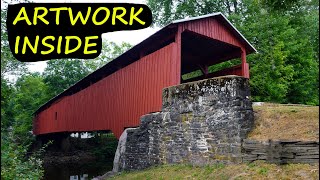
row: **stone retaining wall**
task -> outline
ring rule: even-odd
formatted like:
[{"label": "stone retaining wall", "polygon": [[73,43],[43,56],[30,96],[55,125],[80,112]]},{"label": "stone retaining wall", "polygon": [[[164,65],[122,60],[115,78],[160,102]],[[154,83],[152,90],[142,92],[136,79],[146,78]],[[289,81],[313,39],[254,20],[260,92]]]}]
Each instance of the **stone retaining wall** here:
[{"label": "stone retaining wall", "polygon": [[319,141],[305,141],[283,140],[271,140],[263,142],[264,141],[257,141],[253,140],[245,139],[242,144],[243,158],[243,162],[251,162],[257,160],[266,160],[267,162],[279,164],[296,163],[319,163]]},{"label": "stone retaining wall", "polygon": [[163,89],[163,107],[161,112],[148,114],[141,117],[141,123],[138,128],[127,130],[125,149],[120,155],[123,161],[116,163],[118,171],[125,170],[142,169],[153,165],[171,163],[185,163],[197,165],[203,165],[216,162],[231,163],[242,162],[241,147],[242,140],[252,128],[253,122],[253,112],[251,102],[249,99],[250,93],[248,79],[237,76],[226,76],[193,82],[167,88]]}]

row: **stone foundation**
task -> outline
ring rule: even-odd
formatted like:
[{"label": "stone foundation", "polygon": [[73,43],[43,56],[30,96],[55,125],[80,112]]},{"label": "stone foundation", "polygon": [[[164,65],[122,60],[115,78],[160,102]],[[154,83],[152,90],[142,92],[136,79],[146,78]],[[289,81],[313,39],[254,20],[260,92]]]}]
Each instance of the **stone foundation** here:
[{"label": "stone foundation", "polygon": [[183,84],[163,89],[163,104],[162,111],[145,115],[141,117],[141,125],[137,128],[131,128],[125,131],[126,135],[125,143],[121,146],[126,146],[118,153],[120,161],[115,163],[114,169],[119,171],[126,170],[144,169],[153,165],[172,163],[184,163],[196,165],[202,165],[214,163],[242,163],[241,146],[242,141],[253,126],[253,112],[251,102],[249,98],[250,94],[248,79],[237,76],[226,76]]}]

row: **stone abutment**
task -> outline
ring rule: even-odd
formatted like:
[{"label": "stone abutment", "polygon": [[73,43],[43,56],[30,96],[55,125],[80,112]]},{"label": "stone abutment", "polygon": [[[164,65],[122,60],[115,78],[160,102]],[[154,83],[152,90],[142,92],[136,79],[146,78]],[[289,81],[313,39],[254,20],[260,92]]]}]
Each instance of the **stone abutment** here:
[{"label": "stone abutment", "polygon": [[131,128],[126,130],[120,139],[114,165],[114,171],[143,169],[155,165],[161,164],[184,163],[196,165],[202,165],[216,163],[238,163],[242,162],[241,148],[242,139],[244,139],[253,126],[253,115],[248,79],[237,76],[226,76],[222,77],[214,78],[174,86],[163,89],[162,111],[145,115],[141,117],[141,125],[137,128]]}]

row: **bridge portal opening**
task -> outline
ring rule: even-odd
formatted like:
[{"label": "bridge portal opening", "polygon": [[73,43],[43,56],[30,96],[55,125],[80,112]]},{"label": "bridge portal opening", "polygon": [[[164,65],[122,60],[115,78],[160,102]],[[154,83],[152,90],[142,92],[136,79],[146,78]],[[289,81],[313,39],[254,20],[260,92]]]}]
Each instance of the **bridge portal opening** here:
[{"label": "bridge portal opening", "polygon": [[181,35],[181,83],[183,83],[205,79],[215,77],[229,75],[236,75],[243,76],[249,78],[248,67],[245,57],[245,50],[242,50],[241,48],[234,45],[211,38],[197,33],[192,31],[186,30]]}]

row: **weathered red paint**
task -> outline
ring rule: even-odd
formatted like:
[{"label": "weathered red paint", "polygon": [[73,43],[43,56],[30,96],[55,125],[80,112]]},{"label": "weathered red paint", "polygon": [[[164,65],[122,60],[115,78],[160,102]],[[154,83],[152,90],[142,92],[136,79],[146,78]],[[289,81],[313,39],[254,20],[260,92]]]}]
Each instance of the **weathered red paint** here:
[{"label": "weathered red paint", "polygon": [[[71,96],[65,97],[37,115],[37,125],[34,134],[42,134],[56,132],[67,132],[65,131],[75,132],[79,131],[112,130],[116,137],[120,136],[124,127],[133,127],[139,125],[140,116],[146,113],[160,111],[162,104],[162,88],[180,83],[173,80],[170,75],[179,77],[176,67],[172,65],[174,58],[173,54],[176,47],[176,42],[171,44],[151,54],[144,57],[139,60],[101,80],[85,89]],[[57,120],[54,116],[57,111]]]},{"label": "weathered red paint", "polygon": [[179,25],[179,32],[181,33],[186,30],[192,31],[209,37],[215,39],[234,45],[243,48],[245,48],[243,44],[240,41],[238,37],[237,39],[233,33],[222,24],[216,19],[212,18],[205,18],[207,19],[203,19],[196,21],[190,21]]},{"label": "weathered red paint", "polygon": [[[242,64],[231,68],[207,75],[206,77],[234,74],[246,77],[249,77],[249,67],[245,59],[246,53],[248,47],[230,28],[225,26],[221,21],[216,18],[211,17],[202,19],[178,23],[166,28],[178,28],[174,35],[174,40],[169,44],[148,55],[144,56],[153,45],[152,43],[156,44],[159,42],[152,42],[144,46],[139,53],[140,58],[132,63],[105,77],[85,88],[71,95],[62,95],[55,98],[52,104],[45,104],[39,112],[37,111],[35,115],[33,132],[37,135],[60,132],[76,132],[87,131],[110,130],[114,133],[116,137],[120,136],[125,127],[134,127],[139,125],[140,117],[144,114],[161,110],[162,102],[162,89],[169,86],[177,85],[181,83],[181,43],[182,33],[187,30],[193,32],[206,36],[206,37],[230,44],[242,50],[239,54],[242,60]],[[211,64],[203,64],[203,67],[216,63],[213,56]],[[82,83],[81,81],[74,86]]]}]

